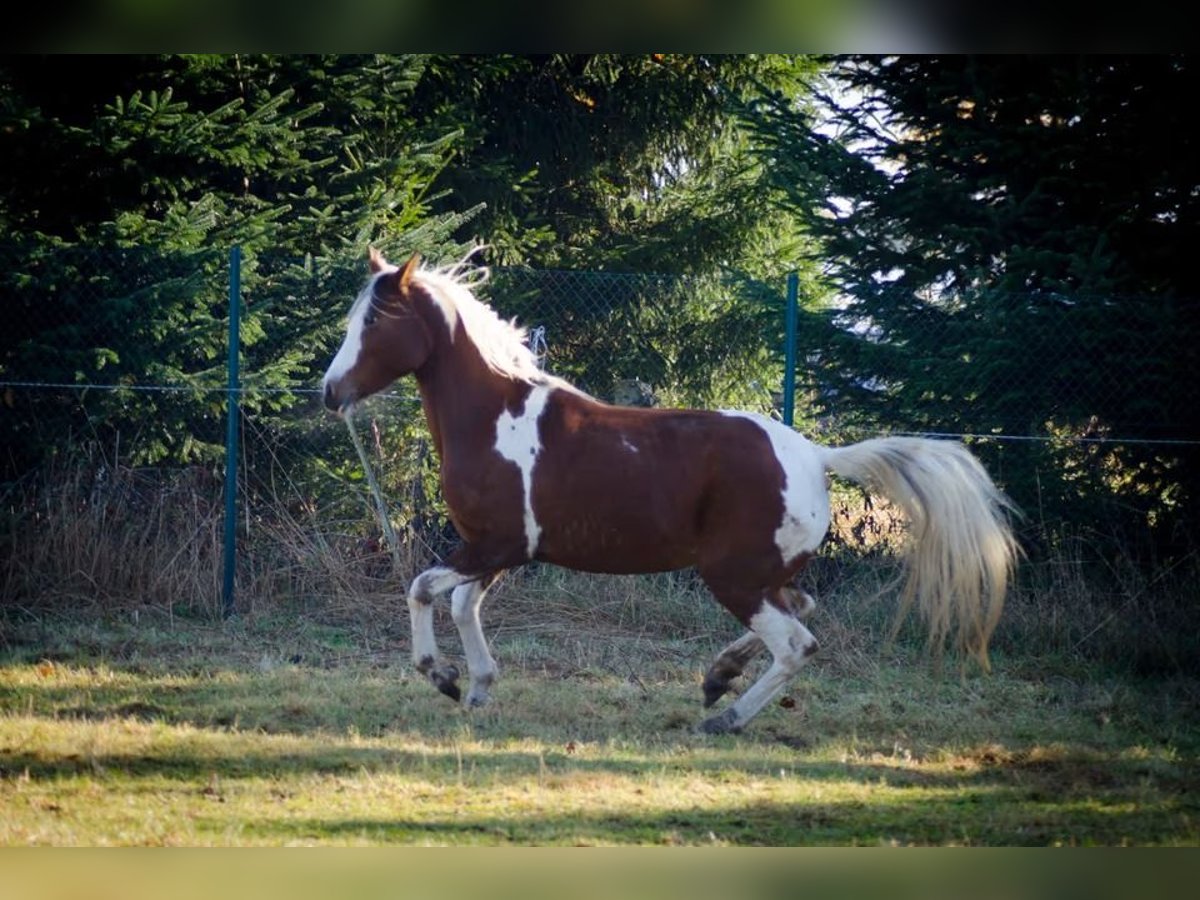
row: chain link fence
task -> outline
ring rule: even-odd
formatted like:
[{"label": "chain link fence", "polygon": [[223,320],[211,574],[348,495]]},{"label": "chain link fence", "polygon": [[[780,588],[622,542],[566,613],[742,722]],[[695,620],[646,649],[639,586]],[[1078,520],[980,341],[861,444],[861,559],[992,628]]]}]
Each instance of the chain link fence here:
[{"label": "chain link fence", "polygon": [[[781,293],[753,280],[728,276],[703,278],[495,268],[480,293],[503,317],[516,319],[528,331],[530,344],[544,368],[603,400],[625,404],[753,408],[768,414],[779,405],[783,367]],[[324,572],[384,574],[395,567],[402,570],[401,580],[448,553],[457,540],[438,489],[438,468],[412,379],[402,379],[386,392],[361,404],[355,418],[386,496],[393,524],[400,537],[400,560],[386,552],[358,458],[343,422],[322,409],[316,386],[342,338],[341,319],[361,285],[364,271],[359,263],[351,280],[329,296],[335,330],[321,337],[321,348],[302,384],[269,409],[260,405],[244,414],[243,534],[252,550],[242,560],[257,570],[250,580],[261,580],[269,568],[280,572],[278,552],[288,551],[287,572],[306,570],[305,560],[325,559]],[[363,587],[351,577],[334,589],[349,602]],[[258,351],[267,359],[279,355],[268,340]],[[329,585],[309,584],[303,590],[328,593]]]},{"label": "chain link fence", "polygon": [[[446,553],[456,539],[441,506],[436,465],[411,379],[363,405],[358,418],[402,538],[400,561],[385,547],[345,425],[320,406],[319,379],[342,338],[344,317],[366,274],[358,257],[283,259],[247,252],[241,266],[241,382],[232,394],[227,386],[228,254],[226,249],[81,248],[12,242],[0,249],[0,288],[7,326],[0,341],[0,423],[5,526],[3,602],[33,604],[46,592],[88,598],[125,593],[149,604],[214,613],[220,606],[226,402],[237,397],[241,440],[236,534],[238,594],[243,605],[283,596],[307,603],[358,602],[365,591],[396,590],[397,568],[415,569]],[[1025,509],[1031,531],[1050,535],[1063,522],[1095,530],[1118,522],[1152,531],[1186,527],[1181,511],[1196,493],[1196,343],[1191,311],[1159,300],[998,294],[979,301],[996,307],[986,315],[933,305],[884,322],[831,309],[801,295],[796,338],[795,425],[824,443],[839,443],[885,432],[964,436]],[[779,417],[784,406],[786,277],[771,284],[731,275],[683,276],[496,268],[482,293],[498,312],[523,324],[544,367],[600,398],[621,404],[750,409]]]},{"label": "chain link fence", "polygon": [[1119,296],[1001,291],[982,286],[971,296],[924,298],[883,289],[871,300],[849,308],[801,311],[798,333],[797,422],[822,441],[855,441],[883,432],[954,438],[966,441],[1025,512],[1024,538],[1042,547],[1068,533],[1087,534],[1141,558],[1195,547],[1194,524],[1188,500],[1200,496],[1200,305],[1168,296]]},{"label": "chain link fence", "polygon": [[[226,366],[230,271],[226,251],[159,251],[42,246],[4,247],[3,297],[13,323],[0,348],[4,486],[9,532],[5,601],[30,602],[43,591],[92,599],[99,593],[139,595],[147,604],[215,612],[220,608],[226,403],[232,396],[238,405],[237,593],[243,604],[277,596],[351,602],[386,583],[389,591],[413,569],[445,554],[456,541],[438,490],[438,472],[413,382],[407,378],[362,405],[356,418],[382,482],[402,545],[399,563],[385,546],[345,424],[321,408],[319,378],[343,337],[343,318],[366,275],[361,259],[281,258],[247,252],[241,262],[240,380],[230,391]],[[497,268],[482,293],[502,314],[523,323],[544,367],[602,399],[621,403],[777,410],[781,394],[783,298],[777,287],[734,276],[682,277]],[[187,564],[191,575],[163,576]]]}]

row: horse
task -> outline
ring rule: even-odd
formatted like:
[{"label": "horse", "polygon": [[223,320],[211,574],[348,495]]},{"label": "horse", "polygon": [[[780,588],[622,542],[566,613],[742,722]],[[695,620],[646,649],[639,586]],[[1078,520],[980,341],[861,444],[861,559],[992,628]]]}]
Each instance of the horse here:
[{"label": "horse", "polygon": [[[794,583],[825,537],[831,521],[828,472],[878,490],[904,510],[910,529],[900,615],[915,604],[927,624],[929,646],[940,652],[948,641],[988,670],[988,643],[1002,609],[1017,550],[1008,517],[1013,507],[974,456],[957,442],[913,437],[880,437],[841,447],[820,446],[778,421],[750,412],[625,407],[606,403],[541,370],[519,327],[502,319],[473,293],[487,271],[466,262],[434,268],[416,254],[397,267],[371,247],[368,280],[349,310],[344,338],[322,380],[324,406],[347,417],[359,401],[413,374],[440,466],[440,488],[461,542],[444,560],[415,576],[408,591],[413,663],[441,693],[472,708],[486,704],[499,671],[481,629],[480,608],[489,588],[503,572],[534,560],[593,573],[632,574],[695,568],[706,587],[747,631],[721,651],[702,680],[704,707],[711,708],[764,648],[772,655],[770,665],[728,707],[698,723],[702,734],[738,733],[777,695],[819,648],[805,621],[816,605],[811,595]],[[431,604],[446,591],[465,657],[470,686],[463,702],[457,667],[439,656]]]}]

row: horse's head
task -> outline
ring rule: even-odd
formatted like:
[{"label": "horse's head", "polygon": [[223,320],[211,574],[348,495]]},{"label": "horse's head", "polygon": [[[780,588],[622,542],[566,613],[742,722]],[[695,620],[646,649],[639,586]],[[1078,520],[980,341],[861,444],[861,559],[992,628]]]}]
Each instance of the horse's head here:
[{"label": "horse's head", "polygon": [[323,378],[323,402],[329,410],[344,411],[359,400],[385,388],[399,377],[417,370],[427,359],[434,345],[434,339],[424,318],[416,309],[416,296],[421,293],[413,281],[421,258],[416,253],[401,267],[392,266],[372,247],[369,256],[370,280],[351,308],[344,340]]}]

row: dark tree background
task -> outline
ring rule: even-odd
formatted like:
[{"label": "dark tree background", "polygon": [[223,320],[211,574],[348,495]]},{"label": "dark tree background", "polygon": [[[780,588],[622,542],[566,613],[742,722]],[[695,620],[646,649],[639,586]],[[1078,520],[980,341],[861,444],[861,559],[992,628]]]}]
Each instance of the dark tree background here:
[{"label": "dark tree background", "polygon": [[[219,459],[226,310],[226,258],[234,243],[244,250],[242,345],[248,411],[282,413],[302,402],[291,389],[311,386],[339,337],[340,318],[362,279],[365,247],[373,242],[396,258],[416,250],[436,261],[458,260],[478,239],[489,245],[484,262],[712,276],[728,269],[782,279],[802,239],[791,213],[756,210],[751,200],[766,177],[730,104],[769,85],[791,92],[813,64],[796,58],[728,56],[240,56],[10,57],[0,60],[0,224],[8,235],[0,284],[9,324],[0,340],[0,376],[7,380],[123,386],[119,391],[11,397],[14,412],[4,418],[6,465],[14,473],[75,438],[122,440],[137,462]],[[593,324],[597,356],[635,345],[611,329],[611,316],[637,319],[636,305],[668,304],[674,318],[687,318],[689,298],[627,290],[601,304],[578,304],[577,331]],[[738,327],[778,314],[766,307],[742,304]],[[136,393],[145,384],[196,388],[194,392]]]},{"label": "dark tree background", "polygon": [[1200,484],[1193,445],[1137,442],[1200,439],[1200,400],[1196,386],[1200,284],[1191,258],[1198,234],[1200,165],[1191,106],[1198,86],[1195,63],[1189,56],[955,57],[841,57],[831,60],[830,78],[817,87],[832,112],[825,128],[784,94],[748,107],[766,166],[820,243],[820,255],[844,301],[809,324],[807,352],[819,386],[815,402],[900,429],[1051,438],[1048,442],[1022,446],[996,441],[979,445],[1018,501],[1033,517],[1071,515],[1141,544],[1150,529],[1158,545],[1190,545]]},{"label": "dark tree background", "polygon": [[[140,462],[214,460],[219,453],[228,247],[244,248],[244,360],[250,412],[288,418],[338,338],[339,319],[361,279],[364,246],[453,260],[483,239],[486,262],[506,266],[694,276],[699,289],[628,289],[582,310],[575,323],[599,353],[680,384],[756,330],[760,347],[776,345],[779,301],[756,289],[715,315],[712,297],[734,296],[730,273],[781,284],[788,270],[802,272],[801,417],[827,417],[847,436],[886,430],[966,433],[1022,507],[1041,524],[1070,519],[1158,550],[1191,545],[1200,490],[1197,354],[1200,285],[1193,262],[1200,191],[1193,112],[1197,68],[1189,55],[937,57],[559,54],[534,56],[13,56],[0,59],[0,225],[5,229],[0,379],[123,385],[101,395],[4,394],[4,470],[14,475],[78,437],[114,438]],[[664,335],[701,335],[702,352],[650,352],[624,330],[659,316]],[[140,384],[181,384],[195,392],[135,394]],[[729,368],[751,378],[762,360]],[[514,287],[511,308],[526,311]]]}]

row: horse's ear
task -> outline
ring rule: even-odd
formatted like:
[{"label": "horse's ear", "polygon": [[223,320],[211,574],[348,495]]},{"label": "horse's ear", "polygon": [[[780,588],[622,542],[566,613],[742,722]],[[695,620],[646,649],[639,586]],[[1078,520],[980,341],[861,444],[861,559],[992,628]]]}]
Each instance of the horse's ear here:
[{"label": "horse's ear", "polygon": [[420,261],[420,255],[415,252],[406,263],[398,270],[391,266],[378,281],[376,288],[379,300],[384,303],[393,304],[403,302],[412,279],[418,268]]},{"label": "horse's ear", "polygon": [[400,271],[399,282],[401,288],[407,287],[413,275],[417,270],[421,260],[420,254],[415,252],[403,266]]},{"label": "horse's ear", "polygon": [[384,257],[374,246],[370,246],[368,252],[369,269],[372,274],[377,274],[389,265]]}]

